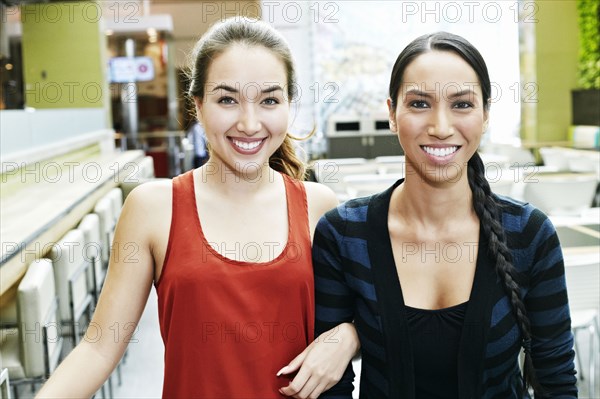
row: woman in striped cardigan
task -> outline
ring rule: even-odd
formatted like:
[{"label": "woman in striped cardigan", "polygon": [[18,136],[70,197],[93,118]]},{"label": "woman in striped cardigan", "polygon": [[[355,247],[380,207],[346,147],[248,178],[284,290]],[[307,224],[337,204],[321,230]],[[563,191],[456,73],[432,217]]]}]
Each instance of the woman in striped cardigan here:
[{"label": "woman in striped cardigan", "polygon": [[[390,127],[398,136],[406,157],[406,176],[387,190],[373,196],[352,200],[327,213],[318,224],[313,246],[313,259],[315,271],[317,334],[345,322],[354,321],[360,339],[362,356],[361,398],[529,398],[528,386],[536,392],[536,397],[577,397],[573,346],[561,248],[554,227],[543,213],[527,204],[493,194],[485,177],[485,168],[476,150],[487,126],[491,86],[485,62],[478,51],[462,37],[442,32],[418,37],[401,52],[393,68],[388,99]],[[341,382],[324,396],[350,397],[353,373],[350,366]],[[518,366],[521,348],[524,352],[523,367]]]}]

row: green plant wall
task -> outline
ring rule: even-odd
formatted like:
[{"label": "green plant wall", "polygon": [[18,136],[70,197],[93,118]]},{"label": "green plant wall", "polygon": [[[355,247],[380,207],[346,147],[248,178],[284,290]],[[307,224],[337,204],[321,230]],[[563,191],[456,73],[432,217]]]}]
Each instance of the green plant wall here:
[{"label": "green plant wall", "polygon": [[578,34],[576,1],[570,0],[536,0],[537,9],[536,16],[537,21],[534,25],[535,33],[535,72],[536,86],[538,90],[534,113],[535,125],[525,138],[528,142],[554,144],[568,141],[568,130],[572,120],[571,105],[571,91],[577,84],[578,52]]},{"label": "green plant wall", "polygon": [[578,87],[584,89],[600,89],[600,10],[600,1],[596,0],[577,0],[579,35],[579,44]]}]

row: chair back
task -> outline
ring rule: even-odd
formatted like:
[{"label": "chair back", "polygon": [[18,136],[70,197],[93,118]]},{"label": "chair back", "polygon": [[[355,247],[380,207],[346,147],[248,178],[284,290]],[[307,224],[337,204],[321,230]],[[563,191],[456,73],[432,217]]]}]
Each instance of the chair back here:
[{"label": "chair back", "polygon": [[558,215],[561,214],[580,214],[582,211],[591,207],[598,183],[596,176],[592,174],[546,174],[538,173],[525,179],[523,190],[523,197],[525,201],[530,203],[546,213]]},{"label": "chair back", "polygon": [[112,203],[109,198],[103,196],[96,204],[93,211],[97,216],[98,214],[101,234],[102,250],[102,259],[105,264],[109,261],[110,250],[114,229],[114,220]]},{"label": "chair back", "polygon": [[344,177],[344,182],[346,186],[349,199],[350,198],[355,198],[372,195],[378,193],[387,189],[404,176],[400,174],[357,174],[355,175],[349,175]]},{"label": "chair back", "polygon": [[[4,368],[0,368],[0,399],[11,399],[10,388],[9,376],[8,369]],[[2,364],[1,359],[2,361],[1,355],[0,353],[0,364]]]},{"label": "chair back", "polygon": [[377,164],[362,158],[347,158],[337,159],[333,158],[315,161],[313,165],[315,176],[318,182],[328,186],[337,194],[346,194],[347,189],[343,179],[346,176],[357,174],[373,174],[377,172]]},{"label": "chair back", "polygon": [[589,310],[595,310],[600,312],[600,253],[585,255],[580,255],[571,260],[571,257],[565,255],[565,274],[569,304],[570,308],[572,312]]},{"label": "chair back", "polygon": [[45,376],[52,372],[58,364],[62,347],[62,340],[60,332],[60,321],[57,314],[57,304],[55,286],[55,281],[52,263],[49,259],[40,259],[32,262],[18,287],[17,300],[20,338],[19,342],[22,363],[26,377],[35,378]]},{"label": "chair back", "polygon": [[406,171],[406,164],[405,156],[380,156],[375,158],[375,162],[377,165],[377,170],[379,174],[388,174],[405,175]]},{"label": "chair back", "polygon": [[493,193],[500,195],[507,196],[513,196],[513,189],[515,184],[514,181],[509,178],[502,178],[496,179],[488,180],[491,189]]},{"label": "chair back", "polygon": [[123,193],[121,189],[117,187],[115,187],[106,194],[106,197],[111,201],[113,217],[115,226],[117,221],[120,215],[123,204]]},{"label": "chair back", "polygon": [[[81,230],[75,229],[67,232],[60,241],[53,246],[48,256],[52,260],[57,293],[59,300],[59,306],[61,318],[63,322],[71,322],[71,315],[69,285],[69,280],[82,268],[86,267],[88,262],[85,256],[85,243],[84,234]],[[73,284],[73,303],[78,304],[84,301],[89,291],[87,278],[85,273],[79,273],[78,278]]]},{"label": "chair back", "polygon": [[154,160],[152,156],[145,156],[139,163],[140,177],[143,178],[149,179],[150,178],[154,178],[155,176],[154,164]]},{"label": "chair back", "polygon": [[78,226],[77,229],[83,232],[85,244],[84,253],[84,258],[92,265],[91,269],[89,285],[94,287],[97,292],[100,287],[96,287],[93,283],[93,278],[92,273],[95,274],[95,280],[100,286],[102,282],[106,271],[102,259],[102,245],[100,225],[100,220],[98,214],[92,213],[83,217]]}]

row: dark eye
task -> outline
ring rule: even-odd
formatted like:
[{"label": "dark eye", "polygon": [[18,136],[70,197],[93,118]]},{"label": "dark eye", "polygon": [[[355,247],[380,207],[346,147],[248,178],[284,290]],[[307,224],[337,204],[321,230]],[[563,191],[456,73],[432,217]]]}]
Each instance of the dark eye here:
[{"label": "dark eye", "polygon": [[423,100],[416,100],[409,103],[409,106],[414,108],[421,109],[427,108],[430,106]]},{"label": "dark eye", "polygon": [[275,105],[279,104],[279,100],[273,97],[271,97],[264,100],[263,99],[263,103],[266,105]]},{"label": "dark eye", "polygon": [[460,109],[465,109],[472,108],[473,106],[473,104],[469,102],[463,101],[461,101],[454,104],[454,107]]},{"label": "dark eye", "polygon": [[234,98],[227,96],[223,96],[225,97],[221,97],[218,101],[218,103],[225,104],[235,104],[236,102]]}]

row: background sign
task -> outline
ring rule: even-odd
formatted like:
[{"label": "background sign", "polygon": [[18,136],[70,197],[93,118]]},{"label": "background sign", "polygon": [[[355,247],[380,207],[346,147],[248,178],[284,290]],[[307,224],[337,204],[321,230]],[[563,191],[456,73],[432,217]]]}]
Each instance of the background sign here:
[{"label": "background sign", "polygon": [[125,83],[141,81],[148,81],[153,80],[155,75],[153,61],[150,57],[137,57],[133,58],[125,57],[115,57],[110,59],[109,64],[110,77],[109,78],[111,83]]}]

